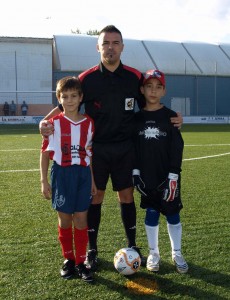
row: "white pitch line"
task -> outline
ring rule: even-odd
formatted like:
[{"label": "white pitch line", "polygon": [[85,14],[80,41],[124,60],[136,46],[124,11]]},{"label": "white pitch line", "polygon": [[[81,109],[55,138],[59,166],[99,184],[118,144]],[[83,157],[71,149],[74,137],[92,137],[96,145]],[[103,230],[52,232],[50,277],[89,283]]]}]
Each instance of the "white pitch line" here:
[{"label": "white pitch line", "polygon": [[[230,152],[226,152],[228,153],[224,153],[215,155],[200,157],[194,158],[183,159],[183,161],[189,161],[198,160],[217,157],[228,155],[230,155]],[[37,172],[41,170],[38,169],[31,169],[27,170],[0,170],[0,173],[8,173],[25,172]]]},{"label": "white pitch line", "polygon": [[[230,146],[230,144],[186,144],[183,146],[188,147],[207,147],[222,146]],[[0,149],[0,152],[9,152],[24,151],[40,151],[40,149]]]},{"label": "white pitch line", "polygon": [[183,159],[183,161],[187,161],[198,160],[209,158],[218,157],[228,155],[230,155],[230,152],[226,152],[228,153],[225,153],[214,155],[207,156],[194,158]]},{"label": "white pitch line", "polygon": [[10,151],[15,152],[18,151],[16,152],[21,151],[39,151],[39,149],[12,149],[14,150],[10,149],[4,149],[0,150],[0,152],[10,152]]},{"label": "white pitch line", "polygon": [[230,144],[185,144],[185,146],[190,147],[204,147],[209,146],[207,147],[222,146],[230,146]]},{"label": "white pitch line", "polygon": [[9,173],[24,172],[30,172],[41,171],[38,169],[31,169],[27,170],[0,170],[0,173]]}]

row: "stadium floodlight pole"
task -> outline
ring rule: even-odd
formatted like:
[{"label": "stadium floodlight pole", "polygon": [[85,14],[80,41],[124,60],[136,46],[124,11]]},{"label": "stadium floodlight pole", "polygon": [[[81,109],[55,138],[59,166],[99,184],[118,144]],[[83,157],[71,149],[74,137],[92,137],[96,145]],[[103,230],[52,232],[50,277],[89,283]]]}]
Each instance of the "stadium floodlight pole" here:
[{"label": "stadium floodlight pole", "polygon": [[15,50],[15,83],[16,97],[15,102],[16,100],[16,115],[18,115],[18,101],[17,86],[17,54]]},{"label": "stadium floodlight pole", "polygon": [[187,72],[187,68],[186,59],[184,59],[184,66],[185,70],[184,68],[185,74],[185,80],[184,89],[185,103],[185,108],[184,112],[186,116],[187,114],[187,90],[186,92],[187,85],[186,87],[187,83],[187,76],[186,78]]},{"label": "stadium floodlight pole", "polygon": [[217,74],[217,61],[214,62],[215,66],[215,71],[214,86],[214,115],[216,116],[217,111],[216,106],[217,105],[216,100],[217,89],[216,91],[217,87],[216,89]]},{"label": "stadium floodlight pole", "polygon": [[199,107],[199,100],[198,96],[199,98],[198,89],[198,75],[196,75],[195,79],[196,77],[196,100],[197,106],[196,113],[198,117]]}]

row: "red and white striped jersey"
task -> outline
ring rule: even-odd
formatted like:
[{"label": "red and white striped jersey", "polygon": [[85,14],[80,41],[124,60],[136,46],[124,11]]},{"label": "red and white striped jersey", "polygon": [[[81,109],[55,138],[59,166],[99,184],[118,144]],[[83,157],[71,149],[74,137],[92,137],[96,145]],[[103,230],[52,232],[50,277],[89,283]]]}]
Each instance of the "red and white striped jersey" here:
[{"label": "red and white striped jersey", "polygon": [[87,166],[90,164],[90,156],[92,156],[92,140],[94,132],[94,124],[92,119],[85,115],[84,114],[84,119],[78,122],[73,122],[62,113],[57,116],[49,120],[54,127],[54,133],[48,139],[44,139],[42,146],[42,152],[47,151],[51,151],[50,156],[56,163],[62,166],[68,166],[76,164],[78,165]]}]

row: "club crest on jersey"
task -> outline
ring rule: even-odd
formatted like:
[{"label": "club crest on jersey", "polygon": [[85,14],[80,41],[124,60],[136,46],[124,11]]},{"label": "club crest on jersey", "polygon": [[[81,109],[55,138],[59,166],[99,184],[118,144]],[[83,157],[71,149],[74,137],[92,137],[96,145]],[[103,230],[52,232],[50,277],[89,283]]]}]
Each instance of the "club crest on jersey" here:
[{"label": "club crest on jersey", "polygon": [[133,110],[134,108],[134,98],[126,98],[125,101],[125,110]]},{"label": "club crest on jersey", "polygon": [[68,144],[66,142],[61,148],[62,152],[64,155],[68,155],[70,153]]}]

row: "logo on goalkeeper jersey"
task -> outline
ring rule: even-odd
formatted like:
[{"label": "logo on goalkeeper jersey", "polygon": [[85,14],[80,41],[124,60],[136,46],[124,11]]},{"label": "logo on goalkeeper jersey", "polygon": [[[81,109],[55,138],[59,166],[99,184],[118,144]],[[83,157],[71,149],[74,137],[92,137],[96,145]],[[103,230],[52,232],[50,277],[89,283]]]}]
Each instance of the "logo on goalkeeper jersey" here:
[{"label": "logo on goalkeeper jersey", "polygon": [[150,139],[154,138],[155,139],[159,139],[159,137],[164,136],[168,135],[167,134],[166,132],[162,132],[159,128],[155,127],[152,127],[148,126],[148,127],[143,130],[143,131],[138,134],[140,135],[144,135],[145,137],[145,139]]}]

